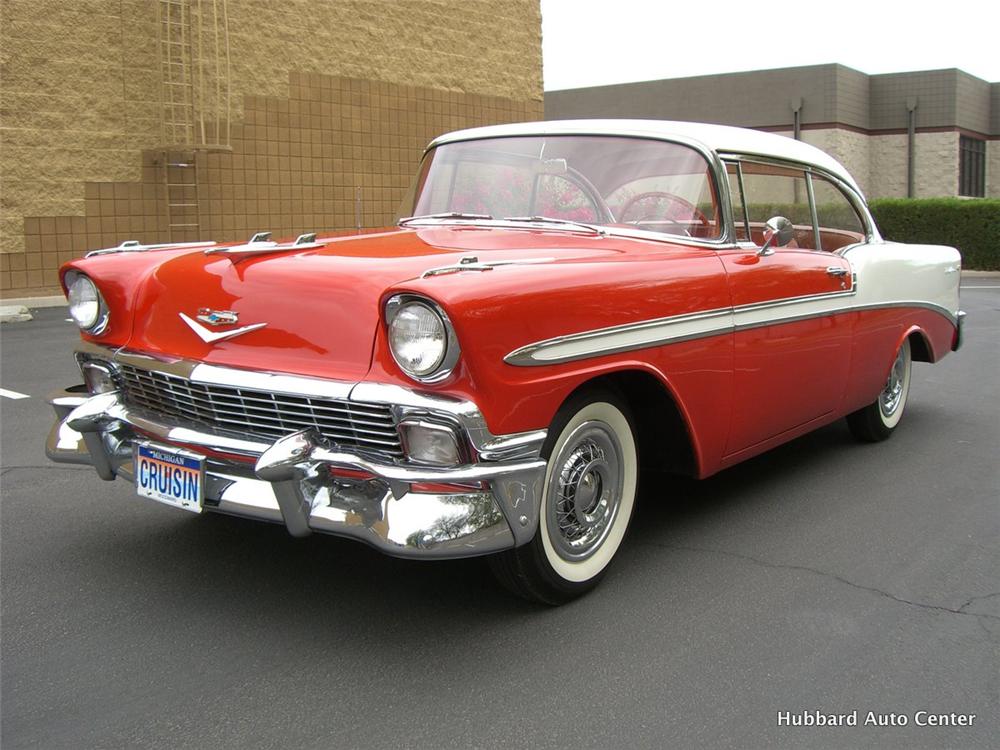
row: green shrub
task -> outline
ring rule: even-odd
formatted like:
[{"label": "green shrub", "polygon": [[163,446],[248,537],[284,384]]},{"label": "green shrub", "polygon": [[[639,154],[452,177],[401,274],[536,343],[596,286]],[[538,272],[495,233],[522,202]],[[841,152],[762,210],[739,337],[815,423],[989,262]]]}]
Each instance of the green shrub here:
[{"label": "green shrub", "polygon": [[888,240],[910,243],[949,245],[958,248],[963,258],[963,270],[1000,270],[1000,199],[963,199],[953,198],[897,199],[872,199],[869,206],[883,237]]}]

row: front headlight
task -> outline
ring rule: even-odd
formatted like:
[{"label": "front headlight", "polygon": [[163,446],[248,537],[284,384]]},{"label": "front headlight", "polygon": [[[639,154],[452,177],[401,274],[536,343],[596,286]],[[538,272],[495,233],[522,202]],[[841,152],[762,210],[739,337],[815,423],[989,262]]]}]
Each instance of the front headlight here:
[{"label": "front headlight", "polygon": [[390,350],[395,361],[406,374],[420,381],[438,380],[447,376],[457,360],[459,351],[457,341],[450,323],[442,310],[429,301],[404,295],[398,295],[387,301],[386,314]]},{"label": "front headlight", "polygon": [[67,294],[70,315],[81,329],[88,333],[97,334],[103,331],[108,321],[108,315],[106,306],[95,284],[86,276],[72,271],[72,276],[67,274],[68,289]]}]

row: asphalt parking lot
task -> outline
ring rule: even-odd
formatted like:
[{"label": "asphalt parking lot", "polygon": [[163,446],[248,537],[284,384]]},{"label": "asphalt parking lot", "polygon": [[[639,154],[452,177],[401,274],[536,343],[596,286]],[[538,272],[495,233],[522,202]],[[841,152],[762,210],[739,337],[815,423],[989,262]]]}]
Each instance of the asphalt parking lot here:
[{"label": "asphalt parking lot", "polygon": [[[131,484],[101,482],[91,469],[47,463],[42,446],[53,416],[43,398],[50,390],[79,381],[70,353],[77,334],[62,308],[35,311],[36,320],[2,326],[0,387],[30,398],[0,398],[2,451],[0,716],[3,748],[400,747],[734,747],[996,747],[1000,721],[1000,280],[982,279],[963,286],[963,307],[969,312],[964,349],[936,365],[916,364],[905,421],[891,441],[869,447],[852,442],[844,423],[833,425],[703,482],[652,481],[642,488],[642,506],[619,560],[597,592],[560,609],[540,608],[511,598],[493,585],[482,561],[419,563],[388,559],[356,543],[327,537],[291,538],[283,528],[217,516],[197,517],[136,498]],[[907,726],[778,727],[777,713],[814,711],[906,716]],[[971,727],[917,727],[916,712],[976,714]]]}]

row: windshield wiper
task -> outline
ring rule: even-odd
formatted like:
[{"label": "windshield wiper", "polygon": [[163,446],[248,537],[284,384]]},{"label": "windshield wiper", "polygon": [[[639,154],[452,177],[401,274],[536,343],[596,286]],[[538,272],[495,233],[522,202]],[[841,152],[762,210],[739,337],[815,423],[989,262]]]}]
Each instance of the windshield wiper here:
[{"label": "windshield wiper", "polygon": [[443,212],[431,214],[406,217],[399,220],[397,225],[402,226],[415,221],[439,219],[485,220],[493,220],[492,216],[487,214],[483,214],[459,212]]},{"label": "windshield wiper", "polygon": [[606,235],[606,230],[602,227],[582,222],[545,216],[519,216],[517,217],[505,217],[503,221],[531,223],[546,223],[574,227],[586,230],[602,236]]}]

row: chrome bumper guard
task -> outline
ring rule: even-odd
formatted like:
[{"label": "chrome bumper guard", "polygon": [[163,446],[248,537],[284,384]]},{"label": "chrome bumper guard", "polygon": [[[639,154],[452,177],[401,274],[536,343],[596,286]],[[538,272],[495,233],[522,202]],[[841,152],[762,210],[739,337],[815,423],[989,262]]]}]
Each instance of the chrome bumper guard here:
[{"label": "chrome bumper guard", "polygon": [[[134,483],[132,450],[136,439],[207,449],[204,510],[281,523],[295,536],[305,536],[314,531],[355,538],[394,556],[417,558],[470,557],[526,544],[535,533],[546,462],[537,457],[545,432],[533,434],[529,442],[538,446],[528,458],[522,448],[515,458],[481,461],[451,468],[426,467],[388,462],[383,458],[343,451],[312,430],[292,433],[269,444],[198,431],[128,407],[117,391],[88,396],[83,385],[53,394],[49,400],[58,417],[47,439],[46,455],[55,462],[93,465],[102,480],[122,477]],[[466,485],[433,492],[415,491],[413,484]],[[364,479],[337,476],[331,469],[346,469],[363,473]],[[246,457],[244,461],[216,457],[219,453]],[[525,442],[518,436],[511,436],[511,446]]]},{"label": "chrome bumper guard", "polygon": [[957,314],[957,320],[956,331],[953,342],[952,351],[958,351],[961,347],[963,343],[963,332],[965,321],[968,314],[964,311],[959,311]]}]

